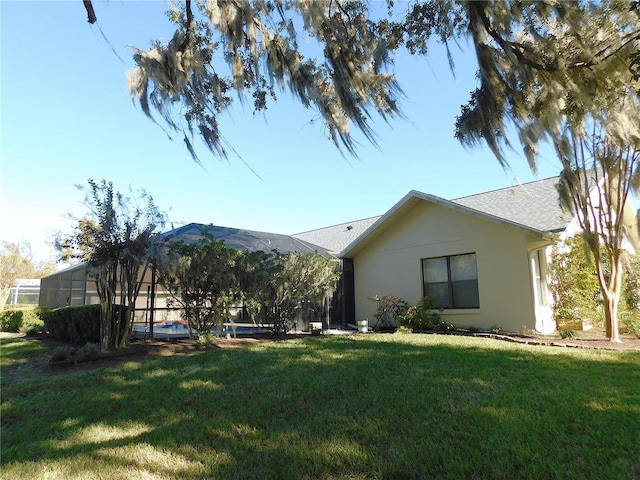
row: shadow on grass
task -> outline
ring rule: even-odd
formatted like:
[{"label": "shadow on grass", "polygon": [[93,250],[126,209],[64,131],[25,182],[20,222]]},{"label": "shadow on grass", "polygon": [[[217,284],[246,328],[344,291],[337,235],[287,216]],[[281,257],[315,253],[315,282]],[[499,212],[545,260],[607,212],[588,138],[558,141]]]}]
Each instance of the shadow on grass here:
[{"label": "shadow on grass", "polygon": [[15,338],[13,339],[4,339],[0,340],[1,356],[0,361],[0,365],[2,368],[15,366],[26,363],[30,357],[46,352],[46,347],[43,346],[35,342],[22,338]]},{"label": "shadow on grass", "polygon": [[86,474],[125,479],[132,473],[172,478],[486,478],[637,478],[640,474],[640,353],[571,351],[542,347],[526,347],[481,339],[410,335],[406,336],[375,336],[311,338],[264,345],[245,350],[209,350],[187,358],[166,358],[2,387],[2,450],[3,478],[35,478],[53,473],[80,478]]}]

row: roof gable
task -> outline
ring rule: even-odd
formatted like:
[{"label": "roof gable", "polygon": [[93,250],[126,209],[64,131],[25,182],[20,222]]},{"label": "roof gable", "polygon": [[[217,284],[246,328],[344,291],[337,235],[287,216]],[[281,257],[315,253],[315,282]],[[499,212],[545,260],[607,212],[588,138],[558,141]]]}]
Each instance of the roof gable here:
[{"label": "roof gable", "polygon": [[425,201],[449,208],[496,223],[523,230],[529,234],[542,237],[547,234],[563,231],[571,220],[573,216],[561,208],[557,189],[558,177],[552,178],[461,198],[449,201],[439,197],[414,190],[410,192],[386,213],[380,217],[359,237],[341,251],[339,256],[343,257],[353,255],[385,230],[384,226],[389,224],[421,201]]},{"label": "roof gable", "polygon": [[[431,201],[454,208],[454,204],[465,208],[466,213],[482,214],[486,218],[538,232],[549,232],[554,233],[564,231],[573,217],[571,213],[561,208],[557,188],[559,176],[545,179],[463,197],[448,201],[443,198],[415,191],[411,192]],[[295,234],[293,237],[321,246],[331,252],[342,252],[368,231],[383,216],[376,216]],[[406,201],[406,196],[399,203]]]}]

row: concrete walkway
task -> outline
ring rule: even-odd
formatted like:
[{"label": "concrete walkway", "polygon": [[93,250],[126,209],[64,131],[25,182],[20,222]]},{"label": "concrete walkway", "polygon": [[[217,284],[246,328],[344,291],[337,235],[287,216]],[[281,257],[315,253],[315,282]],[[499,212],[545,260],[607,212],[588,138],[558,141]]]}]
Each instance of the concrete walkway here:
[{"label": "concrete walkway", "polygon": [[4,332],[0,332],[0,340],[3,339],[8,339],[25,337],[27,335],[23,333]]}]

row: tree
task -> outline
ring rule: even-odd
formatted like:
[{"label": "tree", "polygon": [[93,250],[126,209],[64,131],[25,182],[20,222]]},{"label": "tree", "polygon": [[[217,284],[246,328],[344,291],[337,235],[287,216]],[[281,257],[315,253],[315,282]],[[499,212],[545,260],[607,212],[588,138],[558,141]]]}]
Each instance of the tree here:
[{"label": "tree", "polygon": [[[324,122],[329,136],[337,146],[355,154],[355,144],[350,133],[351,121],[372,141],[376,140],[370,126],[370,110],[374,110],[387,119],[399,113],[397,101],[399,90],[393,75],[385,71],[391,49],[375,23],[367,18],[369,6],[366,2],[232,1],[194,2],[187,0],[182,6],[170,7],[170,18],[176,25],[175,35],[168,43],[154,42],[150,50],[136,50],[134,56],[137,66],[128,75],[129,90],[145,114],[153,119],[152,111],[158,114],[165,128],[182,136],[194,159],[199,162],[193,143],[194,134],[199,136],[211,152],[223,157],[227,155],[227,147],[218,122],[219,115],[233,103],[233,92],[243,101],[251,102],[256,112],[266,110],[270,101],[275,101],[279,92],[288,91],[307,108],[313,108]],[[314,43],[303,53],[306,38]],[[314,57],[316,50],[323,53]]]},{"label": "tree", "polygon": [[31,278],[36,279],[49,275],[55,271],[55,266],[48,263],[34,263],[32,259],[31,247],[28,242],[17,243],[9,242],[3,242],[0,251],[0,311],[4,308],[12,285],[20,278]]},{"label": "tree", "polygon": [[[169,6],[169,17],[177,28],[170,42],[154,42],[149,50],[136,49],[134,55],[137,66],[129,74],[129,90],[147,116],[158,115],[167,130],[180,133],[193,157],[198,160],[193,143],[194,135],[200,136],[211,151],[223,157],[228,151],[217,119],[234,101],[234,92],[242,102],[252,102],[256,111],[264,111],[280,92],[289,92],[306,107],[317,111],[334,143],[355,155],[355,143],[350,133],[353,124],[373,143],[376,137],[369,124],[374,111],[385,119],[401,116],[399,101],[403,95],[392,71],[395,53],[402,47],[417,55],[427,55],[432,40],[444,43],[453,69],[449,43],[470,43],[478,61],[478,85],[456,121],[456,136],[466,145],[487,144],[504,166],[507,162],[503,149],[513,145],[507,135],[512,125],[533,169],[540,140],[555,140],[567,118],[579,124],[586,114],[600,109],[603,99],[617,97],[621,89],[640,90],[640,1],[610,0],[599,2],[571,2],[542,0],[521,2],[430,0],[396,4],[390,0],[385,3],[337,0],[310,2],[287,0],[238,0],[187,1]],[[84,2],[91,22],[96,18],[90,1]]]},{"label": "tree", "polygon": [[[156,206],[151,196],[142,190],[138,199],[126,197],[114,190],[112,183],[105,180],[98,183],[90,179],[87,188],[79,186],[79,190],[86,190],[85,203],[90,210],[87,216],[79,220],[74,233],[56,242],[64,260],[77,259],[88,262],[91,274],[95,279],[101,306],[101,350],[107,350],[121,348],[127,345],[134,316],[135,303],[145,274],[152,260],[158,255],[163,238],[156,233],[164,226],[165,217]],[[138,202],[145,202],[142,207]]]},{"label": "tree", "polygon": [[[618,306],[623,286],[623,240],[629,226],[625,224],[625,211],[629,194],[633,192],[637,193],[640,186],[640,108],[634,101],[625,106],[635,111],[636,124],[620,130],[614,118],[606,126],[594,120],[590,136],[575,128],[569,130],[566,141],[572,142],[561,157],[564,168],[561,175],[560,190],[563,200],[576,214],[582,230],[582,236],[593,257],[600,287],[604,301],[606,336],[613,341],[619,342]],[[619,109],[624,110],[625,105],[621,105]]]},{"label": "tree", "polygon": [[238,265],[242,252],[225,246],[223,241],[217,241],[205,231],[202,240],[190,245],[183,242],[172,242],[169,247],[169,260],[160,268],[159,283],[165,287],[175,301],[184,311],[190,328],[195,328],[202,333],[210,332],[213,326],[217,324],[219,336],[222,332],[224,323],[229,317],[229,310],[241,297],[238,276]]},{"label": "tree", "polygon": [[602,305],[602,297],[593,260],[589,250],[579,234],[568,238],[553,246],[549,268],[549,288],[553,298],[553,314],[559,330],[574,329],[576,324],[585,320],[592,320],[595,324],[601,319]]},{"label": "tree", "polygon": [[[640,91],[640,84],[632,69],[640,44],[640,3],[608,0],[601,2],[469,2],[463,6],[467,22],[464,32],[471,36],[478,60],[479,85],[457,119],[456,134],[463,144],[470,145],[485,142],[502,163],[506,163],[502,147],[512,147],[508,137],[509,128],[514,127],[529,163],[534,170],[539,143],[544,140],[551,142],[558,150],[568,148],[564,140],[567,128],[581,129],[583,124],[591,118],[601,121],[618,108],[618,100]],[[631,116],[619,115],[620,124],[638,122],[631,111]]]},{"label": "tree", "polygon": [[286,254],[275,252],[269,253],[258,252],[250,255],[247,263],[252,274],[244,276],[250,283],[245,285],[246,302],[254,316],[261,316],[263,323],[270,325],[275,334],[285,333],[291,328],[298,310],[306,306],[314,306],[325,303],[334,291],[339,277],[335,267],[335,261],[315,253],[302,253],[290,252]]}]

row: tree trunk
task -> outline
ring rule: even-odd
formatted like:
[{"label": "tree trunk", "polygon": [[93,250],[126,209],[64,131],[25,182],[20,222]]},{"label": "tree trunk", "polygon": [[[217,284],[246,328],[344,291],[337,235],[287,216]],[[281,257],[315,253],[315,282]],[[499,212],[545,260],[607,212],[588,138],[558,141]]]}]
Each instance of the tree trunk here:
[{"label": "tree trunk", "polygon": [[[611,274],[608,283],[601,272],[597,272],[604,301],[605,315],[605,325],[606,335],[609,340],[613,342],[621,342],[619,335],[619,329],[618,308],[622,285],[622,265],[620,259],[611,258]],[[602,267],[598,265],[598,271]]]}]

